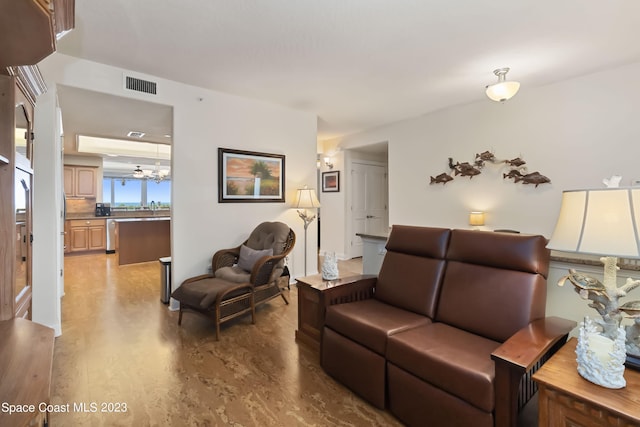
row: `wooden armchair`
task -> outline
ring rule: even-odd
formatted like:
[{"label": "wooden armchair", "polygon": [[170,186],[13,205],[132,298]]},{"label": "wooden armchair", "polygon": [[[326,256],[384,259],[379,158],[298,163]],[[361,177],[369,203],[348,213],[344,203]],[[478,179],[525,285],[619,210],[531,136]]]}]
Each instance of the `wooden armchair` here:
[{"label": "wooden armchair", "polygon": [[284,268],[284,260],[295,244],[295,233],[286,224],[279,222],[263,222],[254,230],[246,241],[238,247],[219,250],[212,256],[212,273],[197,276],[187,279],[173,292],[172,297],[180,302],[180,308],[178,324],[181,325],[183,312],[187,310],[195,311],[213,318],[216,326],[216,340],[219,339],[221,323],[250,312],[252,317],[252,323],[255,323],[255,307],[280,295],[287,305],[288,301],[278,285],[278,279]]}]

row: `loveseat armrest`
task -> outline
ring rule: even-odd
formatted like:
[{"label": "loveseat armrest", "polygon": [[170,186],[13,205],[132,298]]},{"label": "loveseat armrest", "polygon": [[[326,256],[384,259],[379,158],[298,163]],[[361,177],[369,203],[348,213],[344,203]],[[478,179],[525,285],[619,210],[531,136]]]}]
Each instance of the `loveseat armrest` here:
[{"label": "loveseat armrest", "polygon": [[568,334],[578,323],[558,317],[547,317],[533,322],[512,336],[493,352],[491,356],[495,364],[495,427],[517,426],[518,411],[536,391],[535,385],[522,384],[522,386],[530,392],[520,396],[521,382],[531,382],[531,375],[557,351],[565,344]]},{"label": "loveseat armrest", "polygon": [[332,286],[330,285],[323,291],[324,295],[324,309],[329,306],[373,298],[377,281],[377,276],[373,275],[361,275],[350,278],[340,279],[346,281],[346,283],[338,283]]}]

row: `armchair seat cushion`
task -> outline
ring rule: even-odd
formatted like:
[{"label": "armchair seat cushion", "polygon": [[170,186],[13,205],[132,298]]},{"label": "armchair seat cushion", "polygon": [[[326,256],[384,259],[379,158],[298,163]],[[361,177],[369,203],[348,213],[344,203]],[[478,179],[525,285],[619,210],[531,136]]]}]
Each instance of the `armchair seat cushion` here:
[{"label": "armchair seat cushion", "polygon": [[502,344],[442,323],[433,323],[404,331],[389,337],[386,360],[419,378],[487,412],[492,412],[495,404],[494,387],[495,368],[490,354]]},{"label": "armchair seat cushion", "polygon": [[407,311],[379,301],[374,298],[350,303],[334,305],[327,308],[325,325],[337,332],[381,355],[385,355],[388,336],[413,327],[429,324],[431,321],[428,317]]},{"label": "armchair seat cushion", "polygon": [[[211,308],[215,305],[216,299],[219,294],[237,286],[239,284],[213,277],[209,277],[183,284],[172,293],[172,297],[184,304],[205,309]],[[224,297],[226,299],[241,295],[251,293],[250,287],[245,287],[231,292]]]},{"label": "armchair seat cushion", "polygon": [[219,279],[226,280],[235,283],[249,283],[250,281],[251,274],[238,266],[233,266],[231,267],[222,267],[215,271],[215,277]]}]

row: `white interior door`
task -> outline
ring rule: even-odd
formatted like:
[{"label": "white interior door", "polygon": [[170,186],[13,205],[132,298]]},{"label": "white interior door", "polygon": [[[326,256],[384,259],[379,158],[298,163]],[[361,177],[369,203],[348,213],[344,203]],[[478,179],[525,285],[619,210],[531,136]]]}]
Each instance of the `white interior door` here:
[{"label": "white interior door", "polygon": [[351,257],[361,257],[363,252],[361,238],[355,234],[386,235],[388,230],[388,210],[387,175],[385,166],[359,163],[353,162],[351,173],[352,192],[351,201],[352,222],[351,227],[352,233],[350,237],[351,243]]}]

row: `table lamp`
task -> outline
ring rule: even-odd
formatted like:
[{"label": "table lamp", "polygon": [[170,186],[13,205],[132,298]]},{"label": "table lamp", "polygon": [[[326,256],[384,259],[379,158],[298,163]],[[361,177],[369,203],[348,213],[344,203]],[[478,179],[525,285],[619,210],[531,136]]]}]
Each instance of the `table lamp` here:
[{"label": "table lamp", "polygon": [[304,244],[304,274],[307,275],[307,229],[310,223],[314,220],[316,215],[308,212],[307,209],[316,209],[320,207],[320,203],[317,197],[314,189],[310,189],[305,184],[305,187],[297,190],[297,191],[293,206],[297,211],[304,223],[304,231],[305,235]]},{"label": "table lamp", "polygon": [[604,265],[604,283],[570,268],[569,274],[560,280],[559,286],[568,280],[583,299],[591,300],[589,306],[595,309],[603,318],[596,321],[603,329],[602,334],[614,340],[625,314],[634,319],[634,324],[625,327],[626,338],[627,366],[635,366],[635,358],[640,356],[640,301],[633,301],[623,304],[619,304],[619,299],[638,286],[640,281],[628,278],[625,284],[619,287],[617,283],[617,257],[632,258],[640,258],[640,188],[603,188],[593,189],[564,191],[557,223],[547,248],[560,251],[604,256],[600,259]]},{"label": "table lamp", "polygon": [[484,226],[485,222],[485,213],[481,211],[471,211],[469,215],[469,225],[474,226]]}]

